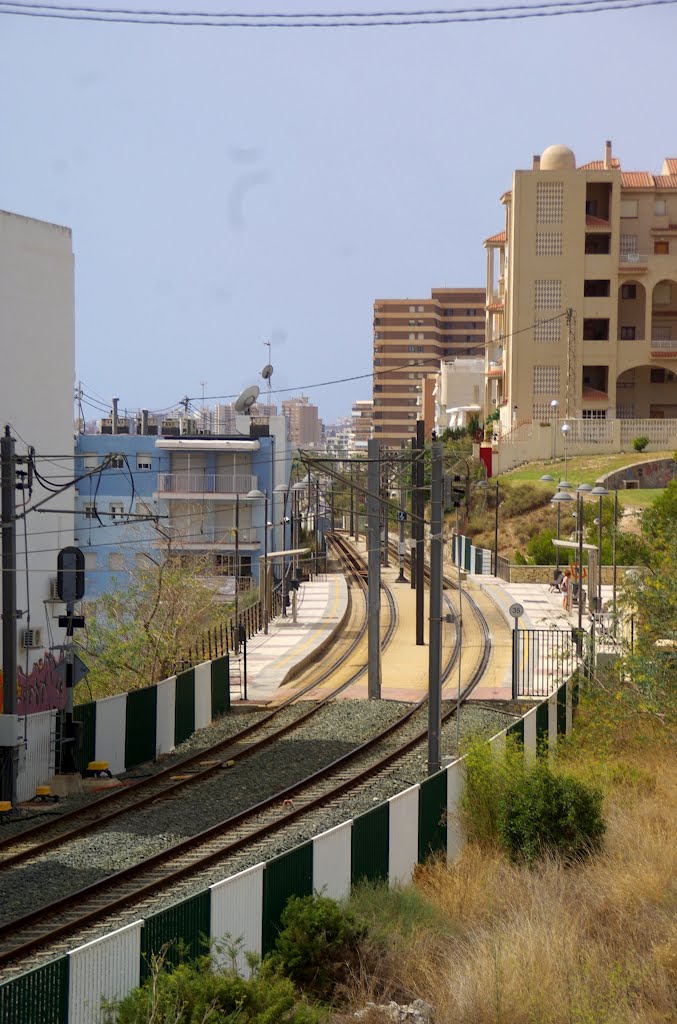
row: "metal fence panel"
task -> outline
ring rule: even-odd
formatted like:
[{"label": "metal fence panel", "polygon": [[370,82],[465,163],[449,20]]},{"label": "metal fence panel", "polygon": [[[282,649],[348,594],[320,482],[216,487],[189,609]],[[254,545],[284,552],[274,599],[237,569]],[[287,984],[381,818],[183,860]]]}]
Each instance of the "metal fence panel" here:
[{"label": "metal fence panel", "polygon": [[195,731],[204,728],[211,723],[211,662],[203,662],[195,668]]},{"label": "metal fence panel", "polygon": [[446,851],[447,828],[446,823],[447,801],[447,773],[443,771],[437,773],[420,784],[419,805],[418,840],[418,860],[423,863],[429,856]]},{"label": "metal fence panel", "polygon": [[263,900],[262,952],[264,956],[273,949],[279,927],[280,917],[290,896],[303,896],[312,894],[313,885],[312,872],[313,851],[312,842],[308,842],[281,855],[266,864],[264,875]]},{"label": "metal fence panel", "polygon": [[48,784],[55,774],[55,752],[57,711],[52,710],[33,713],[19,720],[19,731],[26,734],[26,747],[19,747],[19,763],[17,781],[17,797],[19,802],[30,800],[35,796],[37,786]]},{"label": "metal fence panel", "polygon": [[353,819],[352,840],[352,879],[353,885],[363,879],[370,881],[387,880],[389,865],[389,806],[386,802]]},{"label": "metal fence panel", "polygon": [[523,717],[523,737],[525,756],[528,758],[536,756],[537,746],[537,728],[536,709],[532,709]]},{"label": "metal fence panel", "polygon": [[143,922],[139,920],[78,948],[70,952],[68,1016],[68,1024],[102,1024],[107,1019],[102,1009],[102,999],[111,1002],[123,999],[129,992],[140,984],[140,965],[141,933]]},{"label": "metal fence panel", "polygon": [[411,880],[414,869],[418,861],[419,802],[419,785],[414,785],[389,799],[388,877],[390,885],[407,885]]},{"label": "metal fence panel", "polygon": [[230,710],[229,662],[228,654],[211,662],[211,713],[212,719],[216,719]]},{"label": "metal fence panel", "polygon": [[35,970],[17,977],[0,986],[0,1024],[68,1024],[69,957],[64,956]]},{"label": "metal fence panel", "polygon": [[127,769],[153,759],[155,755],[156,741],[156,716],[157,694],[155,685],[131,691],[127,694],[126,713],[125,752],[125,768]]},{"label": "metal fence panel", "polygon": [[[513,696],[547,697],[576,670],[579,660],[575,642],[570,632],[556,629],[519,629],[513,631]],[[584,643],[580,651],[583,655]]]},{"label": "metal fence panel", "polygon": [[152,959],[164,953],[169,964],[177,964],[182,953],[191,960],[207,952],[210,932],[210,890],[208,889],[144,920],[142,933],[140,967],[142,980],[149,976]]},{"label": "metal fence panel", "polygon": [[156,684],[157,694],[156,721],[156,741],[155,756],[172,752],[175,746],[175,717],[176,695],[176,677],[173,676]]},{"label": "metal fence panel", "polygon": [[446,806],[446,822],[447,834],[446,838],[447,856],[447,863],[451,864],[457,860],[465,841],[465,836],[461,816],[461,805],[465,784],[465,768],[463,760],[457,760],[446,768],[447,793]]},{"label": "metal fence panel", "polygon": [[313,889],[339,901],[349,895],[351,882],[351,848],[352,820],[348,820],[313,838]]},{"label": "metal fence panel", "polygon": [[211,886],[210,917],[210,937],[214,944],[213,953],[215,961],[221,967],[230,966],[229,945],[236,949],[235,960],[238,972],[245,977],[249,977],[251,970],[247,961],[247,953],[253,953],[260,957],[262,953],[263,885],[265,864],[260,863]]},{"label": "metal fence panel", "polygon": [[175,685],[175,705],[174,744],[178,745],[191,736],[195,730],[195,674],[193,668],[177,675]]},{"label": "metal fence panel", "polygon": [[125,771],[125,747],[127,694],[121,694],[97,701],[96,720],[97,726],[96,730],[95,759],[101,761],[107,761],[113,774]]},{"label": "metal fence panel", "polygon": [[76,747],[74,758],[76,770],[84,773],[89,762],[95,758],[96,726],[96,702],[88,702],[84,704],[75,705],[73,712],[74,721],[80,723],[79,741]]}]

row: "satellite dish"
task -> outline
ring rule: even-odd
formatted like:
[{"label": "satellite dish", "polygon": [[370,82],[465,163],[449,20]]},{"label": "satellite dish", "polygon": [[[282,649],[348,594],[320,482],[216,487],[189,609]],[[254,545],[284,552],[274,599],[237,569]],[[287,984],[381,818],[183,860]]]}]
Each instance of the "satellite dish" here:
[{"label": "satellite dish", "polygon": [[266,364],[261,372],[261,377],[265,380],[270,380],[273,374],[273,366],[270,364]]},{"label": "satellite dish", "polygon": [[256,401],[259,395],[259,390],[258,386],[254,385],[245,389],[240,395],[236,401],[234,407],[236,412],[242,414],[249,415],[251,408]]}]

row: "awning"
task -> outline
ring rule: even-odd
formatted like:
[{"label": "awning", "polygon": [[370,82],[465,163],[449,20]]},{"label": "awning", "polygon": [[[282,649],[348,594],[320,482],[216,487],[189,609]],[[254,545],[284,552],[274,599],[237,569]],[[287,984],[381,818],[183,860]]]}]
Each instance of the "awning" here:
[{"label": "awning", "polygon": [[217,440],[195,436],[177,438],[158,438],[155,442],[155,447],[159,449],[172,450],[217,451],[243,452],[260,450],[260,442],[256,440],[244,439],[223,439]]}]

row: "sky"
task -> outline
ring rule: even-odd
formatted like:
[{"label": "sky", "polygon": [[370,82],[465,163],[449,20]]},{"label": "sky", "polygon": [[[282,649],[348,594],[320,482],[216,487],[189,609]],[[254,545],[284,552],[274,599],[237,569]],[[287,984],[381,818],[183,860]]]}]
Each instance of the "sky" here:
[{"label": "sky", "polygon": [[[673,71],[665,41],[677,38],[677,5],[495,23],[399,27],[278,30],[83,23],[0,14],[0,209],[71,226],[76,264],[76,368],[87,394],[106,400],[119,395],[121,408],[165,410],[185,395],[208,404],[258,382],[272,340],[273,388],[310,395],[326,422],[349,414],[354,399],[371,397],[371,378],[316,388],[319,383],[372,372],[372,305],[376,298],[426,297],[434,286],[484,286],[486,267],[483,239],[504,227],[499,195],[511,185],[512,169],[531,167],[531,157],[553,143],[569,144],[580,163],[601,158],[607,137],[625,169],[660,171],[664,155],[677,155]],[[251,0],[164,0],[162,9],[220,11],[423,9],[424,3],[371,4],[308,0],[305,5]],[[462,6],[496,7],[499,0],[471,0]],[[115,7],[114,1],[90,0],[86,7]],[[459,7],[457,0],[427,6]],[[159,7],[132,1],[120,6]],[[86,405],[88,418],[102,413]]]}]

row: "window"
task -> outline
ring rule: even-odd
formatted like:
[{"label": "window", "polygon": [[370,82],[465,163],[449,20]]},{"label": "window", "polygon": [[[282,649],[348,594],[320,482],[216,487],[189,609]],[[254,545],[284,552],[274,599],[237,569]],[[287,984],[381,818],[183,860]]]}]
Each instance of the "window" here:
[{"label": "window", "polygon": [[638,235],[622,234],[620,236],[620,257],[635,255],[637,252]]},{"label": "window", "polygon": [[84,457],[84,466],[85,472],[96,468],[99,464],[99,457],[95,454],[86,454]]},{"label": "window", "polygon": [[424,310],[424,308],[422,305],[418,305],[420,306],[417,306],[417,312],[421,312],[421,314]]},{"label": "window", "polygon": [[622,325],[620,329],[620,334],[621,340],[635,340],[636,336],[636,329],[635,325]]},{"label": "window", "polygon": [[587,199],[585,205],[585,209],[586,215],[591,216],[597,216],[598,208],[598,201],[595,199]]},{"label": "window", "polygon": [[417,337],[419,340],[423,340],[424,338],[424,334],[423,332],[419,332],[417,335]]},{"label": "window", "polygon": [[609,339],[609,320],[606,318],[585,318],[583,322],[583,340],[590,341],[605,341]]},{"label": "window", "polygon": [[610,252],[610,246],[611,236],[607,233],[596,233],[586,233],[585,238],[585,253],[592,255],[599,255],[603,254],[608,255]]},{"label": "window", "polygon": [[112,454],[110,457],[110,464],[111,468],[119,469],[123,468],[125,462],[123,454]]},{"label": "window", "polygon": [[120,552],[113,552],[115,551],[109,553],[108,558],[108,566],[109,570],[124,570],[125,566],[124,559],[124,555]]},{"label": "window", "polygon": [[412,305],[409,306],[409,311],[410,313],[414,313],[416,311],[416,307]]},{"label": "window", "polygon": [[654,203],[654,212],[655,216],[665,216],[667,213],[667,204],[665,199],[656,199]]},{"label": "window", "polygon": [[602,279],[590,279],[584,281],[584,296],[589,297],[608,297],[610,294],[610,280]]},{"label": "window", "polygon": [[671,301],[671,286],[669,282],[664,281],[655,286],[653,294],[653,305],[670,305]]},{"label": "window", "polygon": [[541,310],[545,309],[550,310],[560,309],[561,303],[561,281],[544,279],[535,281],[535,297],[534,304],[536,309]]},{"label": "window", "polygon": [[661,384],[665,383],[666,373],[665,369],[661,368],[650,368],[650,384]]},{"label": "window", "polygon": [[561,224],[563,215],[564,186],[562,182],[550,181],[537,183],[536,204],[536,219],[538,224]]},{"label": "window", "polygon": [[606,419],[606,410],[602,409],[582,409],[582,418],[590,420],[602,420]]},{"label": "window", "polygon": [[624,300],[636,300],[636,290],[637,286],[634,284],[623,284],[621,287],[621,298]]},{"label": "window", "polygon": [[476,314],[476,309],[467,309],[466,311],[466,315],[469,316],[474,317]]},{"label": "window", "polygon": [[139,454],[136,461],[137,465],[137,470],[144,471],[149,471],[151,468],[151,456],[148,454]]},{"label": "window", "polygon": [[124,515],[125,510],[123,504],[119,503],[111,503],[109,506],[110,520],[115,522],[115,519]]},{"label": "window", "polygon": [[621,218],[638,218],[638,200],[634,199],[630,200],[626,199],[627,200],[621,200],[620,205],[620,214]]},{"label": "window", "polygon": [[84,507],[84,515],[86,519],[97,519],[96,504],[86,504]]},{"label": "window", "polygon": [[659,255],[669,255],[670,249],[670,244],[668,240],[655,239],[654,244],[654,254]]},{"label": "window", "polygon": [[409,340],[414,340],[415,338],[415,332],[410,332],[408,335]]},{"label": "window", "polygon": [[97,553],[94,551],[84,551],[85,561],[85,571],[88,572],[96,570],[97,566]]},{"label": "window", "polygon": [[157,565],[150,555],[142,552],[137,552],[135,555],[135,563],[137,568],[142,569],[152,569],[157,567]]},{"label": "window", "polygon": [[561,256],[563,251],[562,238],[561,232],[537,232],[536,237],[536,256]]}]

